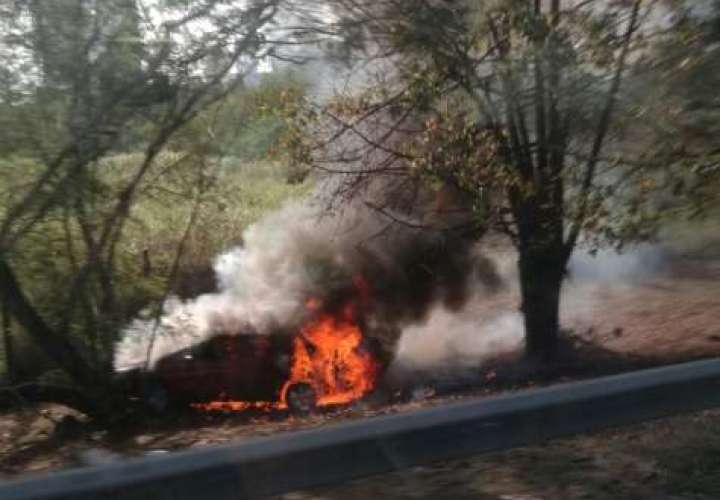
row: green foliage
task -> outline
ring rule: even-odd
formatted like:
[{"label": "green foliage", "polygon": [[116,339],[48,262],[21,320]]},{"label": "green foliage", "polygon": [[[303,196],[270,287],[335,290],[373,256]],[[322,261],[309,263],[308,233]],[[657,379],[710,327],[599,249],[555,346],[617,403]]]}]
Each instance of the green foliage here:
[{"label": "green foliage", "polygon": [[216,106],[211,107],[199,115],[187,128],[195,133],[213,134],[213,153],[232,156],[249,161],[262,160],[278,156],[281,143],[290,130],[284,115],[286,109],[303,99],[308,88],[299,73],[288,70],[283,72],[262,75],[258,82],[238,89]]},{"label": "green foliage", "polygon": [[714,217],[720,207],[720,150],[717,139],[720,134],[720,101],[717,90],[720,86],[720,37],[716,28],[720,22],[720,3],[713,1],[694,15],[686,9],[692,4],[682,2],[675,8],[673,29],[666,32],[647,48],[632,77],[633,114],[627,122],[625,129],[634,141],[648,145],[642,160],[655,162],[654,175],[662,179],[664,209],[673,218]]},{"label": "green foliage", "polygon": [[[311,183],[292,185],[285,182],[285,168],[280,164],[272,162],[247,162],[234,156],[222,159],[212,160],[207,177],[207,186],[198,197],[196,176],[178,169],[161,182],[148,185],[144,195],[136,204],[126,236],[126,244],[130,252],[139,255],[144,248],[150,249],[154,265],[165,273],[169,271],[176,249],[196,200],[200,205],[184,251],[183,266],[207,267],[218,253],[242,242],[242,231],[264,214],[280,207],[285,200],[307,194]],[[163,161],[184,163],[181,152],[164,156]],[[133,161],[125,158],[122,162]]]}]

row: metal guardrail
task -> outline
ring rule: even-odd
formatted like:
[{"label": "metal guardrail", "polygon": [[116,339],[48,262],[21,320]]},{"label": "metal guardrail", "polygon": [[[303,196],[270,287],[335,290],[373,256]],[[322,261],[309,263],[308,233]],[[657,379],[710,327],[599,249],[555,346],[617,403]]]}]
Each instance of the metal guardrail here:
[{"label": "metal guardrail", "polygon": [[194,500],[208,498],[215,500],[249,498],[284,493],[304,488],[342,482],[364,476],[403,469],[422,464],[540,442],[552,438],[629,424],[680,413],[720,406],[720,360],[705,360],[530,390],[390,416],[384,416],[253,440],[234,445],[194,450],[63,472],[1,484],[0,500],[105,499],[128,500],[153,499]]}]

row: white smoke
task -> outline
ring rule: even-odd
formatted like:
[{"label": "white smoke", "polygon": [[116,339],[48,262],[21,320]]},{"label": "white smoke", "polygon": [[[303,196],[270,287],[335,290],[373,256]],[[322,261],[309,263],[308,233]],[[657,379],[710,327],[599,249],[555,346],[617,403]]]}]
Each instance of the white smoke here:
[{"label": "white smoke", "polygon": [[500,311],[487,317],[479,317],[472,313],[474,301],[467,304],[468,313],[456,313],[440,307],[434,310],[426,323],[409,327],[404,330],[397,347],[397,352],[392,368],[393,375],[403,378],[420,375],[436,377],[456,377],[474,373],[486,362],[503,355],[519,352],[523,344],[523,332],[522,317],[515,311]]},{"label": "white smoke", "polygon": [[[405,328],[399,340],[392,368],[393,375],[403,380],[415,377],[460,377],[477,372],[485,363],[498,357],[521,352],[524,344],[524,328],[520,305],[519,285],[516,266],[517,253],[506,244],[503,249],[488,254],[505,284],[504,290],[499,293],[477,293],[467,303],[463,311],[458,313],[439,307],[434,308],[425,323]],[[569,276],[563,286],[560,315],[562,326],[572,326],[579,320],[591,318],[597,311],[603,295],[622,288],[633,286],[656,277],[662,270],[667,255],[661,246],[642,242],[619,252],[612,249],[600,249],[594,253],[579,248],[569,262]]]},{"label": "white smoke", "polygon": [[609,284],[613,283],[624,284],[631,284],[640,282],[653,277],[660,271],[666,258],[665,251],[658,245],[647,243],[640,243],[620,252],[607,248],[602,248],[592,253],[582,249],[575,252],[569,263],[570,282],[580,284],[600,283]]},{"label": "white smoke", "polygon": [[218,289],[217,293],[206,294],[185,302],[173,297],[165,303],[158,323],[153,319],[136,319],[125,331],[115,351],[115,369],[119,371],[147,364],[151,368],[162,357],[207,339],[220,332],[268,334],[280,325],[287,325],[303,316],[303,302],[318,284],[318,277],[311,275],[313,267],[308,261],[322,262],[332,261],[337,255],[335,247],[325,228],[319,230],[316,211],[311,204],[292,203],[249,227],[243,234],[245,245],[218,256],[214,263]]}]

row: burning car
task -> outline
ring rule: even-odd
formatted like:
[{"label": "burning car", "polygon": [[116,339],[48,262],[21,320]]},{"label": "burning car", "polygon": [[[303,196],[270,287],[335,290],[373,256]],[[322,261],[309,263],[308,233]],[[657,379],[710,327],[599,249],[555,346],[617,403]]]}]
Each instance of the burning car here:
[{"label": "burning car", "polygon": [[262,335],[249,333],[235,334],[221,333],[199,343],[166,355],[159,359],[150,370],[136,369],[123,373],[121,379],[130,386],[130,390],[152,410],[161,411],[171,406],[191,406],[201,409],[243,410],[250,408],[273,409],[287,409],[294,413],[306,413],[318,406],[345,404],[360,398],[374,390],[381,371],[381,357],[376,343],[365,337],[355,319],[354,309],[350,303],[335,312],[317,312],[294,334],[282,334]]}]

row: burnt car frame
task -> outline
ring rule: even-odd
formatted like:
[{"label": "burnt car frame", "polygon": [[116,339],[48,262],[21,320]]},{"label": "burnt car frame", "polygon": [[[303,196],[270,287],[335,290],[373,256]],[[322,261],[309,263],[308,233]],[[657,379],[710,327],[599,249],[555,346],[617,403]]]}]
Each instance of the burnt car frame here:
[{"label": "burnt car frame", "polygon": [[[281,334],[266,335],[250,334],[218,334],[204,341],[169,354],[159,359],[151,369],[136,368],[118,374],[118,381],[131,396],[153,412],[161,412],[173,407],[178,408],[215,401],[246,401],[256,403],[276,403],[280,400],[281,392],[289,379],[295,335]],[[316,407],[318,395],[310,382],[298,381],[286,387],[285,398],[289,412],[297,414],[308,413]],[[362,346],[375,354],[380,351],[373,339],[364,338]]]}]

